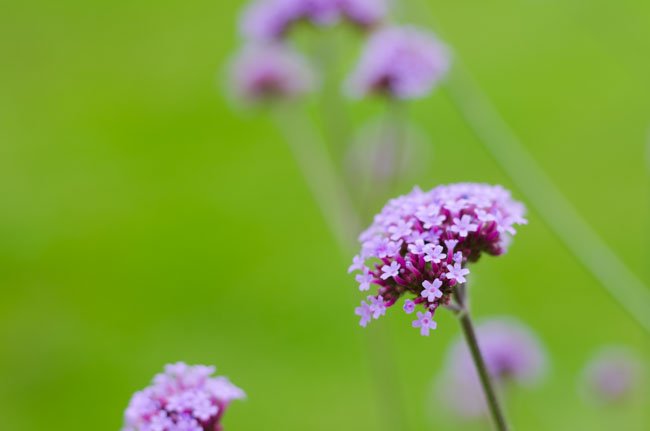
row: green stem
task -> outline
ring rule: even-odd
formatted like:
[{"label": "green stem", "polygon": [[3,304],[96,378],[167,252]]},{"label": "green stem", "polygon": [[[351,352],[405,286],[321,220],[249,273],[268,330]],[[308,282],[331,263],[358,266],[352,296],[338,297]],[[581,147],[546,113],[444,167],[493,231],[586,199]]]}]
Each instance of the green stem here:
[{"label": "green stem", "polygon": [[498,431],[508,431],[508,426],[491,378],[482,355],[480,349],[473,323],[470,317],[465,298],[465,285],[459,285],[455,292],[454,296],[460,308],[460,312],[458,314],[462,330],[478,374],[486,399],[491,416]]},{"label": "green stem", "polygon": [[480,351],[473,325],[468,312],[464,312],[460,314],[460,321],[462,329],[483,388],[491,415],[495,423],[496,427],[499,431],[507,431],[508,427],[501,407],[499,402],[493,385]]}]

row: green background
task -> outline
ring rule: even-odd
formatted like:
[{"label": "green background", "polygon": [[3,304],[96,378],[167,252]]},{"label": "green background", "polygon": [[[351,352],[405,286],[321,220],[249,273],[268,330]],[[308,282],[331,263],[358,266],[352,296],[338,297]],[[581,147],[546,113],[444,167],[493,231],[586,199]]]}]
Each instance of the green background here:
[{"label": "green background", "polygon": [[[24,0],[0,5],[0,430],[117,430],[131,392],[144,386],[167,361],[213,364],[249,393],[249,400],[233,405],[224,421],[228,430],[416,430],[460,428],[429,395],[450,343],[460,334],[453,316],[440,314],[438,330],[430,337],[420,337],[404,313],[392,313],[363,331],[352,311],[362,297],[346,270],[352,253],[340,253],[279,131],[267,115],[234,108],[223,90],[223,68],[239,44],[235,25],[242,1],[60,1]],[[650,213],[647,145],[650,122],[650,3],[644,0],[549,0],[439,1],[411,0],[399,18],[430,26],[423,5],[431,9],[440,35],[462,60],[537,160],[585,218],[638,275],[650,284]],[[575,378],[593,352],[605,344],[624,344],[649,358],[648,336],[616,305],[533,212],[528,226],[522,228],[507,256],[483,260],[474,267],[473,309],[476,316],[515,315],[534,328],[548,347],[552,369],[539,389],[514,391],[507,406],[512,421],[520,430],[649,430],[648,391],[637,393],[628,405],[600,409],[582,401]],[[426,132],[434,156],[416,181],[424,187],[458,180],[503,183],[525,201],[465,125],[443,90],[410,106],[411,121]],[[359,125],[383,109],[378,102],[362,102],[349,109]],[[489,429],[483,422],[466,429]]]}]

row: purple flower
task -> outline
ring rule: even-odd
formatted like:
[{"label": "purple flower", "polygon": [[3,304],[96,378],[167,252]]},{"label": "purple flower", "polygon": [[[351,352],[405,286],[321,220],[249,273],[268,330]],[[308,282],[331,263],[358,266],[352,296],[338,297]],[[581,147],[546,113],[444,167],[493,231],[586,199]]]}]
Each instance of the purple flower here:
[{"label": "purple flower", "polygon": [[371,93],[385,94],[398,99],[409,99],[425,97],[449,69],[449,55],[446,48],[431,34],[413,27],[392,27],[383,29],[372,35],[366,45],[356,68],[349,78],[347,84],[348,92],[354,97],[362,97]]},{"label": "purple flower", "polygon": [[447,265],[448,272],[444,275],[450,282],[454,283],[465,283],[466,281],[464,276],[469,274],[469,270],[461,267],[461,264],[457,263],[453,265]]},{"label": "purple flower", "polygon": [[294,25],[302,20],[317,26],[330,26],[339,22],[342,16],[363,27],[369,27],[379,22],[386,13],[384,1],[375,0],[255,0],[245,9],[240,22],[241,32],[245,37],[254,40],[271,41],[283,39]]},{"label": "purple flower", "polygon": [[388,12],[388,0],[336,0],[338,4],[341,15],[351,22],[365,28],[369,28],[374,26],[381,22],[386,16]]},{"label": "purple flower", "polygon": [[380,316],[385,315],[386,309],[384,300],[381,295],[377,297],[369,296],[368,299],[370,302],[370,309],[372,313],[372,317],[377,320]]},{"label": "purple flower", "polygon": [[315,79],[313,71],[305,59],[296,52],[285,46],[278,44],[248,45],[237,55],[231,66],[231,81],[235,96],[245,102],[252,103],[277,99],[290,99],[309,93],[315,86]]},{"label": "purple flower", "polygon": [[466,237],[471,232],[476,232],[479,226],[478,224],[472,223],[473,217],[465,213],[461,218],[453,218],[454,225],[451,226],[451,231],[458,233],[462,237]]},{"label": "purple flower", "polygon": [[424,289],[421,293],[421,296],[425,298],[430,302],[434,302],[436,299],[440,298],[444,295],[440,289],[441,285],[442,287],[442,282],[436,278],[432,283],[426,280],[422,283]]},{"label": "purple flower", "polygon": [[[478,342],[489,373],[498,390],[508,382],[526,386],[531,386],[539,382],[546,370],[546,357],[543,346],[533,332],[519,321],[511,318],[493,318],[478,325],[476,330]],[[451,410],[460,416],[474,418],[484,415],[487,408],[478,376],[469,351],[463,340],[457,340],[450,350],[443,375],[440,381],[440,395]]]},{"label": "purple flower", "polygon": [[392,277],[396,277],[398,274],[400,269],[400,265],[397,261],[393,261],[390,265],[385,265],[380,269],[382,270],[381,279],[385,280]]},{"label": "purple flower", "polygon": [[224,377],[210,377],[215,371],[214,367],[202,366],[190,366],[180,362],[165,366],[165,372],[155,376],[150,386],[134,394],[125,412],[124,430],[133,431],[212,431],[221,429],[220,420],[231,401],[245,398],[244,392]]},{"label": "purple flower", "polygon": [[[413,299],[413,304],[406,307],[407,311],[418,304],[433,314],[439,306],[448,304],[457,285],[465,283],[469,264],[477,261],[483,254],[500,255],[506,251],[505,245],[510,235],[507,231],[517,224],[524,223],[524,206],[511,199],[509,192],[501,187],[481,184],[462,183],[438,187],[426,192],[416,188],[410,194],[393,199],[375,217],[370,227],[360,235],[361,251],[355,262],[368,262],[367,270],[377,286],[377,296],[381,296],[383,305],[388,309],[403,296]],[[495,214],[495,219],[486,218],[486,214]],[[398,239],[397,243],[390,238]]]},{"label": "purple flower", "polygon": [[372,310],[369,304],[362,300],[360,307],[355,308],[355,314],[360,316],[360,326],[366,327],[368,323],[372,317]]},{"label": "purple flower", "polygon": [[364,259],[357,255],[353,258],[353,262],[348,269],[348,273],[350,273],[359,270],[363,270],[364,267],[365,269],[365,263]]},{"label": "purple flower", "polygon": [[630,350],[620,347],[608,347],[597,353],[590,361],[585,368],[582,375],[582,383],[587,396],[594,401],[605,404],[622,402],[629,398],[638,386],[642,372],[640,362]]},{"label": "purple flower", "polygon": [[370,289],[370,284],[373,282],[374,278],[368,271],[367,269],[361,274],[356,275],[355,280],[360,284],[359,286],[359,290],[362,291],[366,291]]},{"label": "purple flower", "polygon": [[443,249],[441,245],[433,245],[432,243],[428,243],[424,248],[425,256],[424,258],[425,262],[441,263],[439,262],[446,257],[446,254],[442,253]]},{"label": "purple flower", "polygon": [[403,310],[408,314],[410,314],[414,312],[415,308],[415,303],[411,300],[409,299],[404,301]]},{"label": "purple flower", "polygon": [[424,313],[420,312],[417,313],[417,319],[411,323],[413,327],[420,328],[420,332],[422,336],[428,336],[431,329],[432,330],[436,330],[437,324],[433,319],[433,314],[429,311]]}]

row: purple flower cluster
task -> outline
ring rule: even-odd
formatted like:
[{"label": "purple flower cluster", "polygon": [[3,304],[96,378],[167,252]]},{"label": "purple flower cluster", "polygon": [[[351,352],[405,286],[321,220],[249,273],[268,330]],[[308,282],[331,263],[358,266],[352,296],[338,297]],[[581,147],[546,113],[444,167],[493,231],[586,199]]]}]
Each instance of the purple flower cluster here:
[{"label": "purple flower cluster", "polygon": [[[476,330],[478,342],[488,371],[498,388],[507,381],[529,386],[538,382],[546,370],[546,356],[541,343],[532,331],[522,323],[512,318],[493,318],[479,325]],[[459,339],[453,346],[448,356],[443,385],[440,389],[440,395],[451,410],[462,417],[471,418],[485,414],[487,407],[476,368],[466,344]]]},{"label": "purple flower cluster", "polygon": [[511,199],[510,193],[502,187],[469,183],[460,183],[437,187],[427,192],[415,188],[410,194],[391,200],[375,218],[373,223],[359,238],[362,245],[360,254],[354,257],[348,272],[358,271],[356,278],[360,291],[368,291],[373,284],[379,287],[377,294],[368,297],[368,302],[363,301],[354,312],[361,317],[360,324],[365,327],[371,319],[377,319],[403,295],[413,296],[404,303],[404,310],[411,314],[419,304],[424,310],[418,313],[413,326],[419,328],[422,335],[428,335],[436,326],[433,316],[438,307],[449,303],[454,287],[465,282],[469,271],[467,264],[478,260],[482,254],[499,255],[505,252],[510,236],[515,234],[515,225],[527,223],[524,217],[525,208],[522,204]]},{"label": "purple flower cluster", "polygon": [[356,69],[348,79],[347,86],[349,94],[354,97],[361,97],[371,93],[383,94],[400,99],[409,99],[425,97],[448,70],[450,62],[448,49],[431,34],[410,26],[385,28],[373,34],[367,42]]},{"label": "purple flower cluster", "polygon": [[164,372],[155,376],[152,385],[134,394],[125,412],[125,424],[122,431],[222,431],[221,418],[231,401],[245,397],[244,392],[224,377],[210,377],[215,371],[214,367],[199,365],[193,367],[179,361],[179,363],[167,365]]},{"label": "purple flower cluster", "polygon": [[281,44],[271,43],[267,44],[256,44],[247,46],[237,55],[232,64],[231,71],[231,80],[237,97],[246,102],[257,102],[279,98],[288,99],[294,98],[307,93],[314,88],[316,80],[312,70],[306,59],[290,48]]},{"label": "purple flower cluster", "polygon": [[282,39],[289,31],[294,24],[303,21],[309,22],[317,26],[326,26],[335,24],[343,18],[361,27],[372,27],[381,21],[387,13],[387,0],[256,0],[245,9],[241,21],[241,31],[245,37],[254,40],[261,40],[265,41]]}]

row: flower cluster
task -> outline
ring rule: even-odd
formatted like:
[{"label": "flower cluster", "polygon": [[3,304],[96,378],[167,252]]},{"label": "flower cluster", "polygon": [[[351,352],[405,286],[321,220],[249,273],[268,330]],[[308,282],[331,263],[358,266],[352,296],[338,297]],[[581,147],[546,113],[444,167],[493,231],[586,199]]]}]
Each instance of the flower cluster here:
[{"label": "flower cluster", "polygon": [[318,26],[325,26],[332,25],[343,19],[364,28],[372,27],[382,21],[388,12],[387,0],[256,0],[247,7],[243,14],[241,21],[241,31],[245,37],[254,40],[261,40],[265,41],[282,39],[297,22],[306,21]]},{"label": "flower cluster", "polygon": [[234,86],[234,90],[238,98],[247,102],[258,102],[280,98],[290,99],[308,93],[315,85],[316,80],[312,70],[306,60],[300,55],[289,47],[279,44],[261,44],[246,46],[238,55],[233,62],[231,70],[231,81]]},{"label": "flower cluster", "polygon": [[431,34],[410,26],[404,27],[390,27],[379,31],[372,35],[368,41],[356,68],[348,80],[347,85],[348,93],[354,97],[361,97],[372,93],[383,94],[400,99],[420,98],[426,96],[448,70],[450,63],[448,49]]},{"label": "flower cluster", "polygon": [[[479,346],[488,371],[494,383],[499,387],[508,382],[529,386],[538,382],[546,370],[546,356],[541,343],[532,331],[522,323],[512,318],[493,318],[479,325],[476,330]],[[486,413],[487,406],[476,369],[470,353],[463,340],[458,340],[451,349],[448,356],[443,385],[440,388],[440,395],[451,410],[460,416],[467,418],[477,417]]]},{"label": "flower cluster", "polygon": [[582,383],[587,396],[590,400],[605,404],[622,402],[632,394],[642,380],[642,368],[640,360],[629,350],[621,347],[607,347],[600,352],[586,365],[582,378]]},{"label": "flower cluster", "polygon": [[433,316],[438,306],[449,304],[454,288],[459,284],[464,284],[469,271],[467,264],[478,260],[482,254],[499,255],[505,252],[511,235],[515,235],[515,225],[527,223],[524,217],[525,207],[520,203],[512,200],[509,192],[500,186],[468,183],[460,183],[437,187],[427,192],[415,188],[410,194],[391,200],[375,218],[371,226],[360,235],[361,251],[354,259],[349,271],[358,271],[356,278],[360,291],[368,291],[371,285],[379,286],[377,294],[368,297],[368,302],[363,301],[354,312],[361,317],[360,325],[365,327],[371,319],[377,319],[404,294],[412,297],[404,302],[404,310],[411,314],[419,304],[424,310],[418,313],[413,326],[419,328],[422,335],[428,335],[436,326]]},{"label": "flower cluster", "polygon": [[167,365],[164,372],[155,376],[152,385],[134,394],[125,413],[125,424],[122,431],[221,431],[220,419],[232,400],[245,398],[244,392],[224,377],[210,377],[215,371],[214,367],[199,365],[193,367],[179,361],[179,363]]}]

